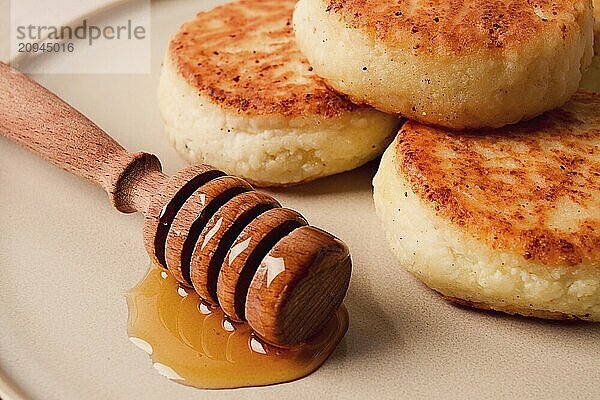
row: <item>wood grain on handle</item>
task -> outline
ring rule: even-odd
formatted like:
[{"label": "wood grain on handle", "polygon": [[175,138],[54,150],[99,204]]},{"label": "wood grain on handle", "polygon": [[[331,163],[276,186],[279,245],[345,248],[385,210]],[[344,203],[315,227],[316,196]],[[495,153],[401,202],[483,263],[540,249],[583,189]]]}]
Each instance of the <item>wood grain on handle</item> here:
[{"label": "wood grain on handle", "polygon": [[115,208],[123,212],[146,211],[151,196],[155,190],[153,186],[163,183],[166,177],[162,174],[159,160],[155,156],[144,153],[130,154],[96,125],[79,112],[55,95],[23,74],[0,62],[0,131],[3,135],[33,151],[43,158],[68,171],[99,185],[108,193]]}]

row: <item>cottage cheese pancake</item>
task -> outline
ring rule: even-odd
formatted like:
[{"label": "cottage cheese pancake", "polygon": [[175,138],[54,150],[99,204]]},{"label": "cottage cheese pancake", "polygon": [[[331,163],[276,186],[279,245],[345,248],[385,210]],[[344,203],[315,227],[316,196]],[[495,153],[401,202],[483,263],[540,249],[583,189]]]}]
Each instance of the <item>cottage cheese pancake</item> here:
[{"label": "cottage cheese pancake", "polygon": [[246,0],[228,4],[197,15],[195,19],[183,25],[170,42],[159,85],[159,103],[166,130],[177,150],[192,162],[205,162],[261,185],[283,185],[301,182],[352,169],[376,157],[388,144],[397,125],[397,119],[368,107],[354,105],[331,90],[317,77],[296,47],[291,22],[294,0]]},{"label": "cottage cheese pancake", "polygon": [[329,85],[358,103],[366,103],[386,112],[400,114],[414,120],[455,129],[502,126],[531,118],[565,103],[577,89],[582,74],[592,58],[593,20],[590,0],[542,0],[533,2],[528,0],[475,0],[466,2],[443,0],[424,1],[418,0],[299,0],[294,17],[294,26],[299,47],[316,71]]},{"label": "cottage cheese pancake", "polygon": [[447,297],[477,307],[550,318],[573,318],[600,321],[600,94],[579,91],[566,105],[531,121],[493,131],[479,130],[468,133],[455,133],[410,122],[404,125],[395,141],[386,152],[374,181],[376,210],[383,223],[391,246],[403,265],[418,278]]}]

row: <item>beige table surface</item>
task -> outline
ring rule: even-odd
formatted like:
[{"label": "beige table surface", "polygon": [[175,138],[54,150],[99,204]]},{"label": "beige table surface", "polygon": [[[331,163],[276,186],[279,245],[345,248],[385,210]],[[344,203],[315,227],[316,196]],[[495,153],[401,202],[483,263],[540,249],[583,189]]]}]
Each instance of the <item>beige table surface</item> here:
[{"label": "beige table surface", "polygon": [[[354,259],[353,276],[346,303],[351,316],[351,327],[337,351],[319,371],[301,381],[272,387],[226,391],[203,391],[174,384],[155,373],[147,356],[129,342],[126,334],[127,312],[124,294],[144,276],[149,263],[141,239],[142,217],[121,215],[110,208],[104,192],[55,168],[0,137],[0,369],[5,381],[0,387],[5,399],[17,398],[17,391],[32,399],[332,399],[344,398],[569,399],[600,399],[600,326],[592,324],[570,324],[526,319],[457,308],[450,305],[416,281],[396,263],[386,245],[371,201],[371,180],[377,166],[376,161],[356,171],[276,193],[285,205],[302,211],[311,222],[334,233],[349,243]],[[170,146],[162,130],[156,106],[155,91],[163,52],[169,35],[196,10],[208,8],[217,1],[154,1],[152,11],[152,73],[144,75],[35,75],[36,79],[75,105],[130,150],[142,149],[158,154],[169,174],[186,165]],[[0,0],[0,56],[7,59],[6,0]],[[98,62],[110,62],[110,50],[98,47]],[[49,58],[39,61],[61,63],[60,59]]]}]

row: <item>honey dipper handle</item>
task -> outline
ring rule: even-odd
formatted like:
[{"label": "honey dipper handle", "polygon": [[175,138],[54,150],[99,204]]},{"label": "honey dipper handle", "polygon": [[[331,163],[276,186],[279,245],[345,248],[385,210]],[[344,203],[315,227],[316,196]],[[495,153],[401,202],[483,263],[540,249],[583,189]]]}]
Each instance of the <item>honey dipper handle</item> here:
[{"label": "honey dipper handle", "polygon": [[0,133],[36,153],[43,158],[68,171],[99,185],[108,193],[115,208],[123,212],[146,211],[150,198],[154,192],[158,183],[164,181],[159,160],[155,156],[144,153],[129,153],[100,128],[79,112],[55,95],[23,74],[0,61]]}]

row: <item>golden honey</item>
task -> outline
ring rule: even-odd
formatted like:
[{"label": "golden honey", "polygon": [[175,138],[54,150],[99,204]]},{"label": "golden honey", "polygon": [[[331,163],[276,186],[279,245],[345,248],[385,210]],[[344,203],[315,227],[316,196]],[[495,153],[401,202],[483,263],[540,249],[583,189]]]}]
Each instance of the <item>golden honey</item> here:
[{"label": "golden honey", "polygon": [[348,329],[348,315],[343,305],[321,332],[308,342],[294,349],[282,349],[269,345],[254,335],[251,328],[246,324],[231,323],[219,308],[210,308],[204,304],[193,290],[181,287],[169,272],[153,265],[142,282],[127,294],[129,313],[128,333],[131,341],[150,355],[154,368],[163,375],[178,383],[206,389],[219,389],[269,385],[292,381],[306,376],[320,367],[334,350]]}]

